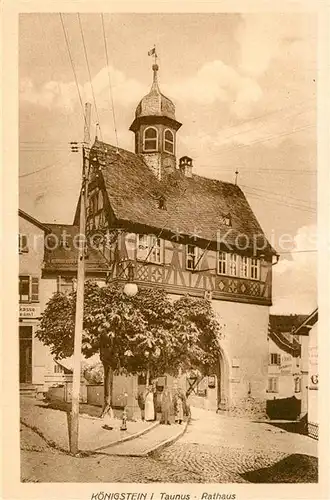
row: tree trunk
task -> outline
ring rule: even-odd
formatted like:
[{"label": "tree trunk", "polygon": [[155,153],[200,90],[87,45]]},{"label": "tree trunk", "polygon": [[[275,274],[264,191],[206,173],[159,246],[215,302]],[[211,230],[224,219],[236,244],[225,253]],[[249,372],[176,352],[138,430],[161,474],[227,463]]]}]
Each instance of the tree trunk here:
[{"label": "tree trunk", "polygon": [[103,361],[104,375],[104,402],[102,411],[101,416],[102,417],[107,413],[112,410],[112,403],[113,381],[113,370],[110,365],[104,362]]},{"label": "tree trunk", "polygon": [[150,382],[150,371],[148,367],[146,374],[146,387],[148,387]]}]

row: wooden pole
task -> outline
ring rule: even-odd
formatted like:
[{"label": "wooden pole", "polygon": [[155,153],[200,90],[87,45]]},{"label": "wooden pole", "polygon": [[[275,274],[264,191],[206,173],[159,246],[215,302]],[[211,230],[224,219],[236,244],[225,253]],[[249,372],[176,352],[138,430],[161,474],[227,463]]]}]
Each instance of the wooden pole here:
[{"label": "wooden pole", "polygon": [[85,265],[85,240],[86,218],[87,184],[87,177],[89,158],[86,149],[90,142],[90,128],[91,106],[88,102],[85,107],[84,142],[82,149],[83,156],[82,179],[82,184],[80,200],[80,214],[79,229],[80,237],[78,253],[77,274],[76,307],[75,321],[74,344],[73,376],[72,399],[70,445],[70,452],[75,455],[78,453],[79,447],[78,443],[79,431],[79,407],[80,385],[81,359],[81,352],[83,325],[84,297]]}]

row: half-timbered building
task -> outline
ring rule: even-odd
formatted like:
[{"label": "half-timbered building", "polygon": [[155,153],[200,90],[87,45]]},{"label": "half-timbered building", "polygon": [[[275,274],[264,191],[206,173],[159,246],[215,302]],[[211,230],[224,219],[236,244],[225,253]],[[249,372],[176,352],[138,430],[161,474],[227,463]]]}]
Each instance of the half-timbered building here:
[{"label": "half-timbered building", "polygon": [[[272,289],[272,265],[275,252],[268,242],[240,186],[194,174],[192,159],[188,156],[176,159],[176,135],[181,125],[176,119],[174,103],[161,93],[157,79],[158,65],[154,64],[151,90],[138,104],[130,130],[135,134],[135,153],[96,140],[90,150],[89,163],[87,216],[87,231],[91,248],[97,248],[102,267],[107,263],[107,280],[125,283],[134,268],[134,281],[139,287],[163,286],[173,299],[183,294],[209,298],[223,327],[223,337],[221,341],[222,356],[219,362],[218,385],[211,408],[234,408],[246,405],[246,400],[263,409],[266,399],[268,354],[267,335]],[[74,226],[78,226],[79,201]]]},{"label": "half-timbered building", "polygon": [[[88,249],[86,263],[86,276],[101,281],[124,283],[133,278],[138,287],[164,287],[173,300],[184,294],[209,298],[222,326],[221,353],[219,364],[211,381],[199,381],[204,389],[191,392],[195,403],[215,409],[248,410],[252,412],[265,411],[268,370],[268,352],[267,337],[270,306],[272,302],[272,265],[276,253],[268,242],[243,192],[238,185],[194,174],[193,160],[188,155],[176,160],[177,133],[182,124],[176,120],[174,103],[160,92],[158,81],[158,65],[154,64],[151,90],[138,104],[130,130],[135,134],[135,152],[128,151],[100,141],[96,139],[89,152],[87,216]],[[49,292],[71,290],[76,272],[77,252],[72,240],[79,233],[79,199],[73,225],[47,225],[53,234],[49,236],[42,276],[48,283]],[[52,247],[51,237],[58,239]]]}]

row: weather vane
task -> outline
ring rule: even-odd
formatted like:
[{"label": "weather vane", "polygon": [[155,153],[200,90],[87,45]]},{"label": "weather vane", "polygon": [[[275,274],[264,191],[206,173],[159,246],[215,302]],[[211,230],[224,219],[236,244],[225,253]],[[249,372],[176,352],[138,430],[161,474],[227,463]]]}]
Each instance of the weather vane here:
[{"label": "weather vane", "polygon": [[157,64],[157,59],[156,46],[154,45],[153,49],[149,50],[148,52],[148,56],[153,56],[154,60],[154,64]]}]

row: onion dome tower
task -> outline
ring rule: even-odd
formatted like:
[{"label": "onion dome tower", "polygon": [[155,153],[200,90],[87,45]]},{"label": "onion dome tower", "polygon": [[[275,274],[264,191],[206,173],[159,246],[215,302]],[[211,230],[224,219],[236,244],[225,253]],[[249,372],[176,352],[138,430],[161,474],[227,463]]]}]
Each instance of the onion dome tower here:
[{"label": "onion dome tower", "polygon": [[163,179],[167,173],[173,172],[176,167],[176,133],[182,124],[177,121],[175,115],[175,107],[172,101],[162,94],[159,88],[158,81],[158,73],[159,67],[157,63],[157,56],[154,49],[153,54],[155,59],[152,67],[153,73],[153,80],[151,88],[148,94],[142,98],[136,109],[135,118],[129,129],[135,133],[135,153],[143,156],[145,162],[159,179]]}]

